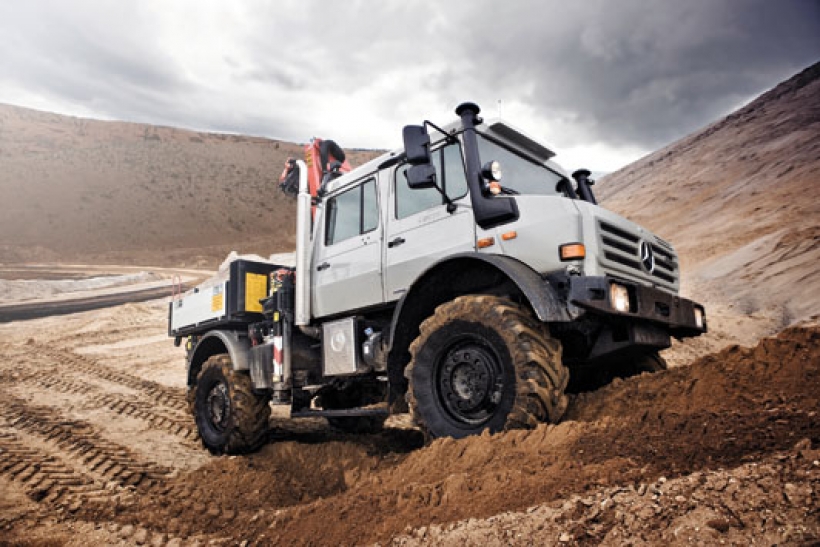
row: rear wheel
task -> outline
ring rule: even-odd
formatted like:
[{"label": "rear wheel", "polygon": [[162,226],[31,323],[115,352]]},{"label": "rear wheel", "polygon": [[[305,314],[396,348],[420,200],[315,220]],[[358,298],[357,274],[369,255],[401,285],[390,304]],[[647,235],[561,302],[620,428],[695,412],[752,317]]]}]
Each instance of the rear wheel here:
[{"label": "rear wheel", "polygon": [[269,397],[255,394],[248,374],[233,370],[230,357],[226,354],[219,354],[211,357],[205,362],[198,376],[193,395],[193,409],[196,422],[203,445],[214,454],[238,454],[256,450],[265,442],[270,414]]},{"label": "rear wheel", "polygon": [[514,428],[533,427],[542,422],[557,422],[566,411],[567,401],[564,391],[568,381],[568,372],[561,362],[561,343],[551,337],[546,326],[536,320],[527,309],[504,298],[485,295],[463,296],[442,305],[420,326],[420,334],[410,347],[412,359],[406,371],[409,382],[408,403],[416,421],[428,437],[450,436],[458,438],[479,433],[487,429],[493,432]]}]

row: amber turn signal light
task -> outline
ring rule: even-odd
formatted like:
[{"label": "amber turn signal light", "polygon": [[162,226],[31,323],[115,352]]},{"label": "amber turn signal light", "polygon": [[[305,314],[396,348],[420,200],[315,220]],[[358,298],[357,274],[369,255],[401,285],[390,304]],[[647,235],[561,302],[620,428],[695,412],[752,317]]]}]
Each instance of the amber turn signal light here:
[{"label": "amber turn signal light", "polygon": [[479,249],[484,248],[490,247],[490,246],[494,245],[495,242],[493,237],[486,237],[488,238],[484,238],[477,240],[477,246]]},{"label": "amber turn signal light", "polygon": [[507,241],[514,239],[518,236],[516,231],[511,231],[505,233],[501,235],[502,240]]},{"label": "amber turn signal light", "polygon": [[585,258],[585,246],[580,243],[563,244],[559,247],[560,259],[564,261],[581,259]]}]

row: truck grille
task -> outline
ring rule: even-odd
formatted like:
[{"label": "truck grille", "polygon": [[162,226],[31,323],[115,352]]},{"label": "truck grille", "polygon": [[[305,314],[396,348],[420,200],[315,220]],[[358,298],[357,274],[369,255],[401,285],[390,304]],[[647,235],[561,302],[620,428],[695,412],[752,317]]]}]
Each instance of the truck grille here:
[{"label": "truck grille", "polygon": [[651,272],[642,264],[641,255],[641,236],[625,230],[603,220],[599,220],[599,233],[601,238],[602,250],[601,262],[606,270],[612,270],[613,274],[628,275],[638,280],[648,281],[654,284],[676,291],[678,286],[678,264],[676,255],[671,245],[657,236],[651,236],[644,239],[654,255],[654,268]]}]

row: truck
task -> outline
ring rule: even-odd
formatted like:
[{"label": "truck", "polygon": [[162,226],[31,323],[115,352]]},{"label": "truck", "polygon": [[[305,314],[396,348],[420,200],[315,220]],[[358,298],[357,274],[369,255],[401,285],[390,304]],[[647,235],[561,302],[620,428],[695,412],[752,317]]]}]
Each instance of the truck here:
[{"label": "truck", "polygon": [[568,392],[595,388],[614,379],[667,368],[659,353],[677,339],[702,335],[707,329],[705,307],[679,295],[680,263],[671,243],[597,204],[587,169],[569,174],[553,160],[554,152],[503,119],[484,120],[476,103],[459,104],[454,122],[441,127],[430,121],[403,127],[403,146],[356,168],[325,179],[319,188],[308,184],[308,167],[303,160],[291,162],[299,177],[295,264],[239,258],[213,278],[170,301],[169,334],[178,346],[185,342],[189,404],[203,445],[214,454],[238,454],[256,450],[266,441],[271,410],[277,408],[293,418],[322,417],[341,431],[377,432],[390,414],[409,412],[427,439],[466,436],[559,422],[568,406]]}]

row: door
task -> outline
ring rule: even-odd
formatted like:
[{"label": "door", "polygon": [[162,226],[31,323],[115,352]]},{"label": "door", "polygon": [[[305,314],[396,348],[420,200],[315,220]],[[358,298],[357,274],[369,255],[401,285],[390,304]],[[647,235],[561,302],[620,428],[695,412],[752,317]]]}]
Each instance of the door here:
[{"label": "door", "polygon": [[404,175],[407,165],[400,165],[394,170],[391,182],[389,211],[385,235],[384,256],[384,301],[393,301],[400,298],[424,270],[442,258],[461,252],[475,251],[475,224],[469,198],[460,144],[452,143],[432,152],[438,183],[457,206],[453,213],[449,213],[441,194],[436,188],[419,190],[410,189]]},{"label": "door", "polygon": [[318,317],[346,313],[383,302],[383,295],[381,263],[381,247],[382,229],[379,219],[379,209],[376,180],[371,177],[326,199],[321,218],[322,228],[316,232],[321,241],[315,242],[312,269],[313,282],[312,301],[313,316]]}]

